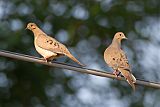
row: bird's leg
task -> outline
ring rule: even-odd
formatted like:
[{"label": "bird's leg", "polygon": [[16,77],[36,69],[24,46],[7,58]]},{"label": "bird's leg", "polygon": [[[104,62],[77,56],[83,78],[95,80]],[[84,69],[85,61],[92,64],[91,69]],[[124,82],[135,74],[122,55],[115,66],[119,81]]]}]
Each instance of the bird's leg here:
[{"label": "bird's leg", "polygon": [[122,73],[118,71],[117,73],[117,77]]},{"label": "bird's leg", "polygon": [[117,78],[120,74],[121,73],[117,70],[114,70],[113,73]]},{"label": "bird's leg", "polygon": [[44,60],[47,64],[48,60],[47,57],[46,59],[45,57]]},{"label": "bird's leg", "polygon": [[44,57],[45,62],[47,63],[51,63],[51,60],[49,58],[51,57]]},{"label": "bird's leg", "polygon": [[114,70],[113,73],[117,78],[117,73],[116,75],[117,70]]}]

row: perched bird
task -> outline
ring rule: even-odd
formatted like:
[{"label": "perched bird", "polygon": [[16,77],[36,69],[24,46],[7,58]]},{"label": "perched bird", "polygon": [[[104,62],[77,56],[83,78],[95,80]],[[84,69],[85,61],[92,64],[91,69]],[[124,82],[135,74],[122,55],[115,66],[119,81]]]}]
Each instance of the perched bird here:
[{"label": "perched bird", "polygon": [[114,36],[114,37],[111,44],[110,45],[105,51],[104,54],[104,59],[108,66],[113,68],[114,72],[113,73],[117,76],[121,73],[125,78],[129,84],[130,84],[133,89],[134,90],[135,90],[135,86],[134,83],[136,82],[136,78],[132,75],[130,66],[128,62],[127,56],[126,56],[124,51],[121,48],[121,40],[126,39],[127,39],[123,33],[121,32],[117,32]]},{"label": "perched bird", "polygon": [[34,34],[34,43],[35,47],[39,54],[41,54],[44,58],[46,62],[50,61],[58,57],[66,55],[67,56],[74,61],[83,66],[85,66],[79,62],[69,51],[66,47],[66,46],[59,42],[55,39],[51,37],[46,34],[34,23],[28,23],[27,27],[25,28],[31,30]]}]

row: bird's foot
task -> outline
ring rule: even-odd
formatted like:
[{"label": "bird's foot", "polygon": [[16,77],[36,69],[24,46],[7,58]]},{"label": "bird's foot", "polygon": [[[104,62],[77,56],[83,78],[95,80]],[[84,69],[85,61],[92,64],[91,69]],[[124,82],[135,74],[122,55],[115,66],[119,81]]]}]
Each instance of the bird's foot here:
[{"label": "bird's foot", "polygon": [[121,73],[117,70],[114,70],[113,73],[117,78],[120,74]]},{"label": "bird's foot", "polygon": [[44,58],[44,61],[47,63],[51,63],[51,60],[47,59],[49,58]]},{"label": "bird's foot", "polygon": [[48,62],[48,61],[45,57],[44,60],[47,64]]},{"label": "bird's foot", "polygon": [[118,72],[117,76],[119,76],[121,73],[122,72]]}]

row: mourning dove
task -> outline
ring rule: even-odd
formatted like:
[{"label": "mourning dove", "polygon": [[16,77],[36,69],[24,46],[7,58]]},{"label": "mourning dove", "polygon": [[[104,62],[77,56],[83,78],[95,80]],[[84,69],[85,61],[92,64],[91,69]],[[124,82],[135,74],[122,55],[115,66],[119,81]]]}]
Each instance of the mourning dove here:
[{"label": "mourning dove", "polygon": [[117,76],[121,73],[125,78],[129,84],[130,84],[133,89],[134,90],[135,90],[135,86],[134,84],[136,81],[136,79],[131,72],[131,69],[124,51],[121,48],[121,40],[123,39],[127,39],[123,33],[121,32],[117,32],[114,37],[110,46],[105,50],[104,55],[104,59],[106,63],[107,63],[109,67],[112,67],[114,71],[113,73]]},{"label": "mourning dove", "polygon": [[50,61],[54,59],[55,58],[66,55],[67,56],[74,61],[83,66],[85,66],[79,62],[69,51],[66,47],[66,46],[59,42],[55,39],[51,37],[46,34],[39,28],[38,27],[35,23],[29,23],[26,28],[27,29],[31,30],[34,34],[34,43],[35,47],[39,54],[40,54],[44,57],[45,61]]}]

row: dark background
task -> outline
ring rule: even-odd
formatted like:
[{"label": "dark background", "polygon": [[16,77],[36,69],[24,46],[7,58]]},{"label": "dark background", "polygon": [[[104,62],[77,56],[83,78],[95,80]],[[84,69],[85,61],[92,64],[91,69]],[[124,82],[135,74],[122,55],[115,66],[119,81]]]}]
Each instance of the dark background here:
[{"label": "dark background", "polygon": [[[160,0],[0,0],[0,49],[41,57],[34,49],[33,40],[33,34],[30,30],[25,30],[27,23],[34,22],[48,34],[55,38],[67,46],[73,55],[89,68],[104,70],[112,72],[112,70],[108,67],[106,65],[103,59],[103,52],[110,43],[114,35],[118,31],[123,31],[129,40],[123,41],[123,47],[128,57],[130,63],[132,67],[133,73],[137,78],[156,82],[160,81],[160,72],[159,68],[160,64]],[[62,69],[52,68],[47,66],[0,57],[0,107],[160,107],[160,90],[146,87],[138,86],[136,92],[134,94],[131,88],[126,82],[84,74]],[[65,57],[57,59],[59,60],[57,61],[69,63],[74,65],[77,64]]]}]

